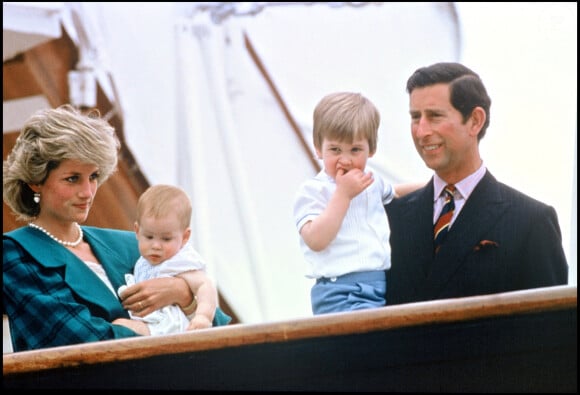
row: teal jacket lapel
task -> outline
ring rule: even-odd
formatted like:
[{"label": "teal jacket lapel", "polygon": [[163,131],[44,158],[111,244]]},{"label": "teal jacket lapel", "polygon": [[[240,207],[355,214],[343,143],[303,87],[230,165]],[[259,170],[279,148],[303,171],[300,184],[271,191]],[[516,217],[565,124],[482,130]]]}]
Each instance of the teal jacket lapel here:
[{"label": "teal jacket lapel", "polygon": [[85,238],[91,245],[95,255],[105,270],[111,282],[115,289],[125,284],[125,273],[133,273],[133,267],[139,256],[137,240],[134,232],[93,227],[83,227],[85,234]]},{"label": "teal jacket lapel", "polygon": [[[14,239],[42,266],[49,268],[62,268],[65,281],[78,296],[89,303],[102,307],[104,310],[119,314],[123,309],[119,300],[86,264],[65,248],[57,244],[46,235],[28,227],[23,227],[4,235]],[[128,237],[119,237],[118,231],[113,231],[115,234],[107,235],[106,230],[90,227],[83,227],[85,238],[91,245],[94,253],[104,268],[115,289],[124,283],[124,273],[132,271],[132,267],[138,256],[138,250],[135,245],[129,243],[122,246],[123,241],[131,241]],[[135,240],[134,233],[132,239]]]}]

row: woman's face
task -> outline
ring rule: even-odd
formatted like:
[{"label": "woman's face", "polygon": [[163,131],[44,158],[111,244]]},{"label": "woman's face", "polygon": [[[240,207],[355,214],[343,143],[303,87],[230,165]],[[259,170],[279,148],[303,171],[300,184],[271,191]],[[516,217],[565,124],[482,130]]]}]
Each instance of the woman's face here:
[{"label": "woman's face", "polygon": [[40,213],[38,217],[46,221],[69,222],[74,222],[83,223],[87,218],[98,187],[99,172],[97,166],[74,160],[67,159],[62,161],[58,167],[50,172],[44,184],[30,186],[34,191],[40,193]]}]

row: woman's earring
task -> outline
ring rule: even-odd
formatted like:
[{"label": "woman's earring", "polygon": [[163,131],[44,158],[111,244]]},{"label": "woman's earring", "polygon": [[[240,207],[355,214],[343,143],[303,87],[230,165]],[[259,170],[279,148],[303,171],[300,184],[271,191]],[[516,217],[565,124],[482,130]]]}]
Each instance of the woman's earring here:
[{"label": "woman's earring", "polygon": [[33,198],[34,201],[37,205],[40,201],[40,193],[36,192],[35,191]]}]

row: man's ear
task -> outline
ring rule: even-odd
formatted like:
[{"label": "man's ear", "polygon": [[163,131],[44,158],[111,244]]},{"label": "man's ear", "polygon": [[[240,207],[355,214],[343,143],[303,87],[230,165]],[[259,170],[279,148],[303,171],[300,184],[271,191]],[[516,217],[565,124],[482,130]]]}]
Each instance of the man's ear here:
[{"label": "man's ear", "polygon": [[470,133],[476,137],[482,129],[485,123],[486,119],[486,114],[483,108],[478,106],[473,109],[470,119],[471,124]]}]

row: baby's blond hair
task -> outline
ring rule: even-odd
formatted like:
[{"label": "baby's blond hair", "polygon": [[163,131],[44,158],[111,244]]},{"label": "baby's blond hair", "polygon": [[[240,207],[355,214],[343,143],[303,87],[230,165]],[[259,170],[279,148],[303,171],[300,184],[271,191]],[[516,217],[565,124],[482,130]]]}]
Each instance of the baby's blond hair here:
[{"label": "baby's blond hair", "polygon": [[192,211],[191,202],[186,192],[180,188],[176,186],[161,184],[149,187],[140,197],[137,204],[137,224],[145,216],[152,216],[156,218],[161,218],[166,216],[171,213],[176,213],[179,219],[182,229],[186,229],[190,226]]}]

